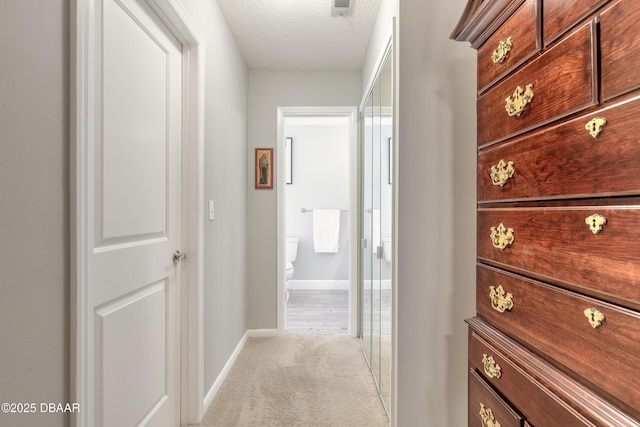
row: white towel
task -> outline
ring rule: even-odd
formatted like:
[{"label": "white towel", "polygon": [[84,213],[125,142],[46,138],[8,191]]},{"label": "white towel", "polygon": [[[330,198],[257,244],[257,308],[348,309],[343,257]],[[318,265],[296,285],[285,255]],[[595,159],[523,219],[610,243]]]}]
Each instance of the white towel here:
[{"label": "white towel", "polygon": [[337,253],[339,248],[340,210],[333,210],[313,209],[313,225],[314,249],[316,253]]}]

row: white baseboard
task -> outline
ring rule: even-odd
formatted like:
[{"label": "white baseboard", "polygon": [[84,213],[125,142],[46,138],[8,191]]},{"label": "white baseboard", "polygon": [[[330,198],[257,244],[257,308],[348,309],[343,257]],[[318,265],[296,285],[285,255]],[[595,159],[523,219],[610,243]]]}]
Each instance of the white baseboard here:
[{"label": "white baseboard", "polygon": [[378,280],[375,280],[373,284],[368,283],[364,286],[373,286],[375,290],[379,288],[377,287],[380,286],[380,289],[385,290],[391,290],[391,280],[389,279],[382,279],[378,285]]},{"label": "white baseboard", "polygon": [[246,331],[213,384],[205,396],[203,403],[203,413],[206,412],[223,383],[240,353],[244,347],[249,337],[268,337],[277,336],[277,329],[251,329]]},{"label": "white baseboard", "polygon": [[[286,282],[286,289],[289,290],[349,290],[349,280],[290,280]],[[386,290],[391,289],[391,280],[388,279],[380,280],[381,289]]]},{"label": "white baseboard", "polygon": [[286,282],[286,289],[289,290],[349,290],[349,280],[290,280]]},{"label": "white baseboard", "polygon": [[278,329],[251,329],[246,332],[248,337],[274,337],[278,335],[277,330]]},{"label": "white baseboard", "polygon": [[212,386],[206,394],[203,403],[203,414],[206,412],[223,383],[236,360],[238,356],[242,350],[249,336],[251,336],[247,330],[229,358],[218,376]]}]

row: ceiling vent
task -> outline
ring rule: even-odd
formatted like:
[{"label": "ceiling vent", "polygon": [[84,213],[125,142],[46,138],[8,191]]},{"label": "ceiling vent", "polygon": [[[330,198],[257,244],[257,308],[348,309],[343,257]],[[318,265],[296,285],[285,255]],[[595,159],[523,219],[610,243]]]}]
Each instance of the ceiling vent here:
[{"label": "ceiling vent", "polygon": [[351,5],[353,0],[331,0],[332,4],[331,11],[331,16],[340,16],[349,15],[351,11]]}]

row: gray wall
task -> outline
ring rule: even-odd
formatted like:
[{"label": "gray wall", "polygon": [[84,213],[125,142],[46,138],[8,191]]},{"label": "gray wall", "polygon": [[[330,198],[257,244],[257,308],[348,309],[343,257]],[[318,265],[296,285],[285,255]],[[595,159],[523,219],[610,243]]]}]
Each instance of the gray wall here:
[{"label": "gray wall", "polygon": [[[69,176],[69,0],[1,0],[0,5],[0,228],[0,397],[0,402],[46,402],[67,403],[69,398]],[[57,414],[0,414],[0,426],[54,427],[68,425],[68,417]]]},{"label": "gray wall", "polygon": [[449,41],[448,37],[464,8],[466,0],[443,1],[402,0],[399,10],[399,76],[399,165],[398,272],[398,426],[428,425],[457,426],[467,425],[466,416],[467,331],[463,319],[474,315],[475,287],[475,98],[476,67],[474,51],[466,44]]},{"label": "gray wall", "polygon": [[291,280],[349,280],[349,213],[343,212],[340,217],[339,249],[337,253],[318,253],[314,252],[313,227],[313,212],[301,213],[301,208],[313,209],[317,208],[349,210],[349,149],[350,128],[348,120],[344,117],[342,125],[319,124],[289,125],[285,119],[286,137],[293,137],[293,183],[285,185],[286,198],[285,207],[285,224],[286,236],[297,236],[299,240],[297,259],[294,266],[294,273]]},{"label": "gray wall", "polygon": [[215,200],[215,220],[211,222],[205,219],[204,288],[204,312],[205,316],[204,347],[205,378],[204,383],[204,393],[208,392],[246,330],[246,277],[247,265],[246,261],[247,171],[244,167],[247,154],[247,126],[248,70],[216,1],[181,0],[206,39],[205,124],[205,200]]},{"label": "gray wall", "polygon": [[254,149],[258,147],[276,147],[277,107],[322,106],[355,106],[360,103],[361,71],[327,72],[288,72],[264,70],[249,70],[249,103],[248,148],[245,169],[249,174],[248,190],[247,246],[248,286],[247,293],[248,329],[273,329],[277,328],[276,297],[276,246],[276,190],[254,190],[253,176]]}]

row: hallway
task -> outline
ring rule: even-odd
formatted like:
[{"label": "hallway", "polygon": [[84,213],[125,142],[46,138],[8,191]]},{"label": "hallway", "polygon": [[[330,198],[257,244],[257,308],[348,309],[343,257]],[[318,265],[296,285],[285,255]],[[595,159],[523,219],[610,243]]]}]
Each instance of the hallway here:
[{"label": "hallway", "polygon": [[200,427],[254,427],[287,426],[324,427],[383,427],[389,424],[369,370],[363,358],[358,340],[344,335],[292,335],[264,338],[250,338],[243,349],[204,417]]},{"label": "hallway", "polygon": [[[200,105],[206,107],[196,122],[199,146],[201,170],[192,177],[203,182],[198,195],[199,251],[188,253],[187,265],[193,266],[200,296],[194,316],[198,349],[183,357],[193,369],[190,381],[196,385],[181,411],[183,420],[199,421],[237,347],[248,333],[278,334],[277,255],[276,190],[254,189],[254,149],[277,147],[276,113],[279,106],[358,107],[378,61],[382,44],[393,34],[403,43],[397,51],[396,104],[403,114],[397,117],[398,171],[397,227],[398,297],[394,299],[394,320],[396,377],[392,426],[422,425],[427,418],[435,425],[464,425],[466,418],[468,332],[463,319],[474,314],[475,246],[467,238],[475,235],[476,152],[467,148],[475,138],[475,107],[476,55],[465,45],[447,39],[467,0],[447,2],[382,0],[372,29],[362,33],[366,49],[361,56],[349,55],[359,63],[349,68],[330,67],[326,60],[328,53],[316,53],[305,44],[305,54],[325,63],[323,67],[278,69],[249,64],[217,0],[140,0],[146,5],[181,5],[202,34],[204,62],[196,74],[202,85]],[[82,32],[100,23],[94,13],[103,0],[5,0],[0,7],[0,50],[3,54],[2,72],[3,114],[0,118],[3,154],[0,158],[0,193],[3,203],[0,216],[2,291],[0,332],[4,402],[80,403],[81,413],[0,413],[0,425],[41,427],[91,426],[95,406],[112,402],[96,400],[89,377],[96,371],[82,359],[83,316],[92,316],[83,293],[88,271],[81,269],[86,251],[81,234],[100,234],[84,222],[82,160],[92,165],[94,127],[85,126],[80,106],[87,106],[91,95],[79,93],[79,75],[91,69],[77,59],[95,49],[96,38],[83,38]],[[298,41],[298,33],[283,26],[272,26],[287,41]],[[279,66],[299,55],[269,56]],[[343,37],[335,47],[354,46],[354,38]],[[170,264],[174,249],[186,250],[175,245],[165,253]],[[208,202],[215,202],[215,215],[207,215]],[[334,17],[334,22],[350,23],[346,17]],[[143,417],[148,408],[141,404],[137,410]],[[270,3],[247,1],[247,5]]]}]

